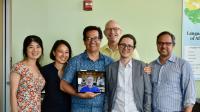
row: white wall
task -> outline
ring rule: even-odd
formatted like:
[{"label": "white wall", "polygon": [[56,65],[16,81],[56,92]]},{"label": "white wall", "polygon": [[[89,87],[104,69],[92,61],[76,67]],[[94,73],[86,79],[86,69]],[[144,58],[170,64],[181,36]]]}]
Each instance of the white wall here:
[{"label": "white wall", "polygon": [[[110,19],[114,19],[118,21],[121,25],[123,29],[124,33],[130,33],[134,35],[137,39],[138,43],[137,48],[140,54],[142,60],[149,62],[157,57],[156,44],[155,46],[156,35],[162,31],[166,30],[170,31],[176,35],[177,39],[177,45],[175,51],[176,54],[180,56],[181,52],[181,12],[182,0],[156,0],[152,1],[142,0],[93,0],[94,8],[93,6],[93,11],[82,11],[82,0],[13,0],[12,5],[12,34],[13,63],[19,61],[22,57],[22,46],[23,40],[27,35],[32,34],[36,34],[42,37],[44,42],[45,50],[45,55],[43,61],[43,65],[51,61],[48,56],[52,45],[54,41],[61,38],[66,40],[70,42],[72,46],[74,55],[78,54],[84,50],[82,39],[82,32],[85,26],[90,25],[95,25],[99,26],[104,30],[104,24]],[[107,41],[104,39],[102,43],[103,44]]]},{"label": "white wall", "polygon": [[[131,33],[136,37],[137,41],[137,48],[142,60],[146,62],[150,62],[158,56],[156,48],[156,38],[157,34],[165,30],[172,32],[176,38],[176,46],[174,52],[177,56],[181,56],[181,34],[182,12],[182,0],[93,0],[93,11],[82,11],[82,0],[12,0],[12,50],[13,64],[22,59],[22,44],[26,35],[35,34],[41,37],[44,43],[44,47],[45,51],[44,53],[43,64],[46,64],[50,62],[49,55],[50,50],[55,40],[60,39],[64,39],[70,42],[73,50],[73,55],[78,54],[84,50],[82,39],[82,32],[85,26],[90,25],[95,25],[99,26],[104,30],[104,24],[110,19],[114,19],[118,21],[121,25],[123,29],[124,33]],[[106,43],[105,37],[102,42],[102,45]],[[199,87],[200,81],[195,82]],[[200,91],[198,87],[198,96],[200,96]]]}]

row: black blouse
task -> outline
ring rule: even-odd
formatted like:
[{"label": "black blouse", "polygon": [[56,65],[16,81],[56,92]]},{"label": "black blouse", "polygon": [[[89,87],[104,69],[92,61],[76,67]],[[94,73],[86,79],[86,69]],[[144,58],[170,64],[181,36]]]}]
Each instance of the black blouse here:
[{"label": "black blouse", "polygon": [[46,83],[44,88],[45,92],[43,101],[42,102],[42,112],[70,112],[71,104],[71,99],[70,95],[69,95],[65,93],[60,90],[60,82],[61,80],[58,75],[58,70],[55,68],[54,63],[52,63],[42,67],[41,73],[45,79]]}]

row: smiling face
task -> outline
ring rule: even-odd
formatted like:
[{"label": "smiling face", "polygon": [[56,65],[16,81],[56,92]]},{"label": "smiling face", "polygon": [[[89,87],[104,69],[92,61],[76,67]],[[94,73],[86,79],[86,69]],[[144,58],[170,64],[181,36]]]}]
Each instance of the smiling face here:
[{"label": "smiling face", "polygon": [[171,55],[174,47],[171,36],[167,34],[163,34],[165,35],[161,35],[159,38],[157,42],[157,49],[160,55],[160,57],[167,58],[169,58]]},{"label": "smiling face", "polygon": [[105,27],[104,33],[110,43],[115,42],[113,43],[118,42],[119,39],[121,35],[122,31],[120,27],[115,21],[112,20],[108,22]]},{"label": "smiling face", "polygon": [[99,34],[97,30],[91,30],[87,32],[86,33],[86,38],[84,42],[84,43],[86,47],[87,52],[90,53],[99,52],[100,48],[100,45],[101,41],[99,37]]},{"label": "smiling face", "polygon": [[40,45],[36,42],[32,41],[27,47],[26,51],[27,57],[28,58],[33,60],[37,60],[41,55],[42,53],[42,49]]},{"label": "smiling face", "polygon": [[118,46],[120,55],[121,55],[121,58],[132,58],[132,56],[134,49],[134,44],[132,43],[134,43],[132,39],[128,38],[124,37],[126,38],[123,38],[120,42]]},{"label": "smiling face", "polygon": [[65,64],[67,61],[69,57],[69,49],[66,45],[62,44],[61,44],[55,49],[57,50],[53,51],[53,55],[55,56],[55,61],[56,63]]}]

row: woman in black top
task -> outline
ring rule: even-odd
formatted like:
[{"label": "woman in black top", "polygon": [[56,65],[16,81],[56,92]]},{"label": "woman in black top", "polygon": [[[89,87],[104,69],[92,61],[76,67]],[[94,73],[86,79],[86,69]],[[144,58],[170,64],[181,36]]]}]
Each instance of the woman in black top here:
[{"label": "woman in black top", "polygon": [[65,93],[60,90],[60,81],[62,77],[64,71],[65,65],[66,67],[67,62],[71,57],[72,52],[71,47],[67,41],[63,40],[57,40],[54,44],[52,48],[50,54],[50,58],[55,61],[54,62],[44,66],[43,68],[42,66],[42,72],[44,79],[45,77],[46,83],[44,89],[45,91],[44,98],[42,102],[42,112],[70,112],[71,102],[71,96]]}]

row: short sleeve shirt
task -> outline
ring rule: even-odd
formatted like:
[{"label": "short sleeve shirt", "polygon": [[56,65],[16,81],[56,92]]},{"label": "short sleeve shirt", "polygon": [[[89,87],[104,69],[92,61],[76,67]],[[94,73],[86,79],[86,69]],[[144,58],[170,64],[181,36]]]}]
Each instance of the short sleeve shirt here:
[{"label": "short sleeve shirt", "polygon": [[[66,82],[71,83],[75,88],[76,86],[76,80],[75,82],[76,77],[76,73],[77,71],[86,70],[105,71],[106,66],[113,62],[114,61],[110,58],[100,53],[100,56],[98,60],[94,61],[90,60],[86,52],[84,52],[74,57],[69,61],[68,65],[65,69],[64,73],[63,80],[68,81]],[[86,105],[85,108],[91,108],[95,106],[103,108],[104,99],[105,95],[103,94],[101,94],[92,99],[82,99],[78,97],[74,96],[72,98],[72,109],[73,111],[73,106],[74,104],[79,105]]]}]

